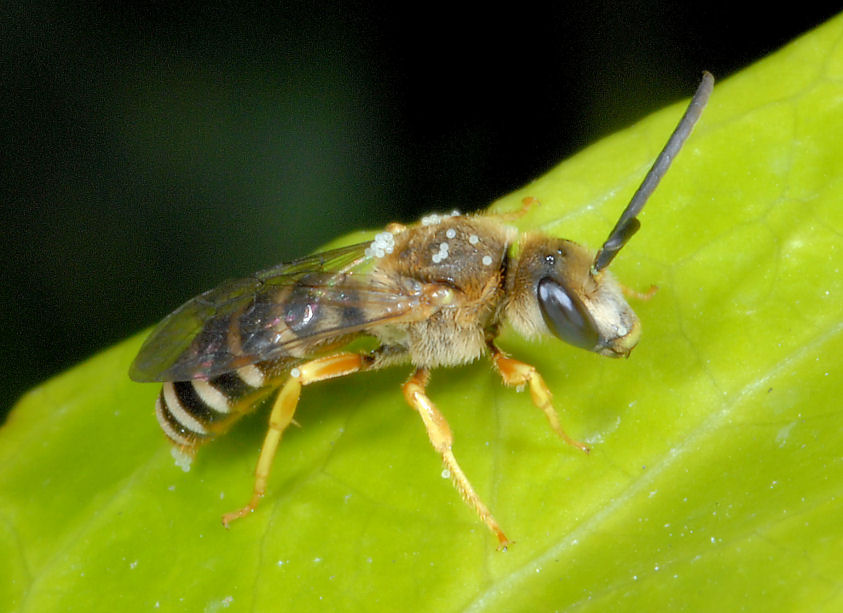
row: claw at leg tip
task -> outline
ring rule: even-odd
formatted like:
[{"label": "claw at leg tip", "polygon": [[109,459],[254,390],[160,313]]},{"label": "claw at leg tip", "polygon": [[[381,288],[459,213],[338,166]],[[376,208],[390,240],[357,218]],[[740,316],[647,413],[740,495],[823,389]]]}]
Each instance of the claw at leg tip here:
[{"label": "claw at leg tip", "polygon": [[503,552],[507,552],[509,548],[515,543],[504,536],[502,534],[499,538],[500,543],[496,550]]}]

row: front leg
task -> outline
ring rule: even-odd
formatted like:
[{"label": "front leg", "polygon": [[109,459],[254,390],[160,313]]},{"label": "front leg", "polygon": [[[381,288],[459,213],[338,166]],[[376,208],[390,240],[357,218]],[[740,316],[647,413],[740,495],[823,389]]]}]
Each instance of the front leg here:
[{"label": "front leg", "polygon": [[587,445],[571,438],[562,427],[557,413],[552,403],[552,394],[541,376],[533,366],[510,357],[501,351],[494,343],[489,343],[493,362],[505,384],[509,386],[522,387],[529,384],[533,403],[543,411],[550,424],[551,428],[567,443],[587,453],[591,450]]}]

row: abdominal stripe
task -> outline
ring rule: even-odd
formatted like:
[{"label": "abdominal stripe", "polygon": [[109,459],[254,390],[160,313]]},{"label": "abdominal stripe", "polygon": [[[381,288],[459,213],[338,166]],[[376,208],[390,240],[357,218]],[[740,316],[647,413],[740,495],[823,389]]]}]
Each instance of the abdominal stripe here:
[{"label": "abdominal stripe", "polygon": [[200,396],[197,392],[196,386],[192,380],[185,382],[173,382],[174,392],[180,406],[190,415],[202,424],[210,424],[225,417],[229,413],[220,411],[212,407],[204,400]]},{"label": "abdominal stripe", "polygon": [[192,446],[215,435],[213,425],[231,417],[238,400],[257,389],[248,384],[235,372],[222,374],[207,381],[201,380],[169,382],[164,383],[156,408],[156,415],[162,428],[170,439],[175,443],[182,446]]},{"label": "abdominal stripe", "polygon": [[208,436],[207,435],[195,432],[181,424],[169,408],[165,395],[164,389],[162,389],[156,402],[156,418],[160,426],[164,432],[173,443],[185,447],[195,446]]},{"label": "abdominal stripe", "polygon": [[254,388],[246,383],[236,372],[227,372],[210,379],[209,384],[218,390],[230,400],[235,400],[245,395],[250,392],[254,391]]}]

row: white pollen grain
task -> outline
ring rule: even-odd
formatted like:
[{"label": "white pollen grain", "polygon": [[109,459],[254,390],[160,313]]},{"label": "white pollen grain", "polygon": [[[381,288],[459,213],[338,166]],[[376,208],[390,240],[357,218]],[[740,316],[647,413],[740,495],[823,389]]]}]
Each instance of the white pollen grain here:
[{"label": "white pollen grain", "polygon": [[421,226],[427,226],[436,225],[445,219],[450,217],[459,216],[460,214],[459,210],[454,209],[451,213],[440,214],[434,213],[421,217]]},{"label": "white pollen grain", "polygon": [[446,231],[446,237],[450,239],[451,239],[455,238],[456,234],[456,233],[455,229],[451,228]]},{"label": "white pollen grain", "polygon": [[290,373],[291,377],[297,378],[301,376],[301,372],[299,368],[295,367],[291,369]]},{"label": "white pollen grain", "polygon": [[476,234],[471,234],[469,237],[469,243],[473,245],[475,245],[479,242],[479,238]]},{"label": "white pollen grain", "polygon": [[484,265],[488,266],[492,264],[492,260],[491,256],[487,255],[483,256],[482,260],[481,260],[483,264]]},{"label": "white pollen grain", "polygon": [[394,235],[390,232],[386,231],[377,234],[363,253],[368,257],[382,258],[388,253],[392,253],[394,246]]},{"label": "white pollen grain", "polygon": [[441,260],[441,254],[439,253],[437,253],[432,256],[432,262],[438,264]]},{"label": "white pollen grain", "polygon": [[170,451],[171,455],[174,460],[175,464],[185,472],[189,472],[191,467],[192,457],[176,446],[172,446]]}]

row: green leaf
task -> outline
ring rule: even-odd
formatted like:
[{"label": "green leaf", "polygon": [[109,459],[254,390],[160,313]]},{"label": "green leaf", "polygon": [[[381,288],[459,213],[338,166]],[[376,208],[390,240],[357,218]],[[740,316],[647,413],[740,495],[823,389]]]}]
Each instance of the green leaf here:
[{"label": "green leaf", "polygon": [[[593,444],[589,457],[559,443],[527,396],[503,388],[487,363],[437,372],[429,390],[456,433],[455,454],[516,545],[505,554],[447,482],[418,418],[401,399],[402,368],[306,388],[297,417],[302,427],[286,434],[276,459],[267,497],[256,513],[224,530],[219,515],[246,502],[266,417],[265,411],[245,419],[231,433],[201,451],[189,474],[176,469],[152,413],[157,386],[131,383],[125,374],[142,338],[138,335],[28,393],[0,433],[0,603],[14,611],[187,610],[399,610],[433,611],[658,610],[841,610],[843,606],[843,418],[841,237],[843,228],[843,18],[836,19],[769,58],[718,85],[702,121],[642,216],[643,227],[611,267],[632,288],[661,287],[654,299],[636,305],[645,336],[630,360],[612,361],[555,342],[531,343],[506,334],[501,344],[545,374],[570,434]],[[524,195],[542,201],[521,224],[598,247],[681,114],[679,103],[588,149],[495,206],[514,210]]]}]

